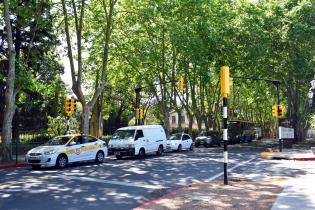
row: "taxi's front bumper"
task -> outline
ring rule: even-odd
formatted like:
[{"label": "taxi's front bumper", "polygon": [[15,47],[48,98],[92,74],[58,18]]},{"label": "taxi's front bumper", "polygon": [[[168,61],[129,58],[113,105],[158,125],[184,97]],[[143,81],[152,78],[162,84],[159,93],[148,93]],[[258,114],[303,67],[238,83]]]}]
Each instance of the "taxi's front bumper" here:
[{"label": "taxi's front bumper", "polygon": [[25,156],[25,160],[26,164],[31,165],[35,165],[50,166],[54,166],[56,165],[56,161],[57,155],[55,154],[49,155],[45,155],[40,153],[34,154],[30,153],[32,154],[28,154]]}]

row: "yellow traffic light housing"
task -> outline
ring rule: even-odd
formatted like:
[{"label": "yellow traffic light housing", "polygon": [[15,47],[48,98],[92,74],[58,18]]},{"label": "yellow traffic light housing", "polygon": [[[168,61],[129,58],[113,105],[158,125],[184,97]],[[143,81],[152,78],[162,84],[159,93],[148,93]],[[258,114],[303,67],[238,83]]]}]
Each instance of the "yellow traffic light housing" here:
[{"label": "yellow traffic light housing", "polygon": [[227,97],[229,95],[230,91],[230,78],[229,73],[230,71],[228,66],[222,66],[220,69],[220,80],[221,90],[221,94],[223,97]]},{"label": "yellow traffic light housing", "polygon": [[73,113],[74,112],[76,111],[76,101],[74,97],[72,96],[70,99],[66,97],[64,101],[64,109],[67,116],[70,117]]},{"label": "yellow traffic light housing", "polygon": [[272,108],[272,116],[276,117],[277,118],[284,118],[285,116],[285,106],[282,104],[278,105],[274,105]]},{"label": "yellow traffic light housing", "polygon": [[185,87],[184,77],[181,76],[178,82],[178,87],[180,92],[183,92]]},{"label": "yellow traffic light housing", "polygon": [[143,110],[140,108],[136,108],[136,119],[138,120],[142,120],[143,118]]},{"label": "yellow traffic light housing", "polygon": [[277,107],[275,104],[272,108],[272,116],[277,117],[278,115],[277,116],[278,110],[277,112]]},{"label": "yellow traffic light housing", "polygon": [[64,101],[64,108],[65,112],[68,116],[71,115],[71,99],[69,99],[66,97]]},{"label": "yellow traffic light housing", "polygon": [[70,106],[71,112],[76,112],[76,101],[73,96],[72,98],[71,96],[71,101]]},{"label": "yellow traffic light housing", "polygon": [[278,118],[284,118],[285,116],[285,108],[283,104],[279,104],[281,105],[278,105],[278,110],[277,114]]}]

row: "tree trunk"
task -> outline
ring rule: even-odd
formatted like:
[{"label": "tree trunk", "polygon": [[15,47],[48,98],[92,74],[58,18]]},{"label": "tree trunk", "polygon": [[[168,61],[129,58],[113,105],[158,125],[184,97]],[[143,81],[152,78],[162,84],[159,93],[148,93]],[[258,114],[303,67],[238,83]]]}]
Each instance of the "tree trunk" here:
[{"label": "tree trunk", "polygon": [[181,121],[182,115],[182,110],[180,110],[177,112],[178,116],[178,120],[177,118],[178,122],[178,131],[182,132],[182,119]]},{"label": "tree trunk", "polygon": [[169,113],[167,109],[168,108],[166,108],[163,113],[163,118],[165,131],[168,136],[169,134],[170,128],[169,117]]},{"label": "tree trunk", "polygon": [[6,83],[6,88],[4,102],[4,112],[2,128],[2,152],[1,150],[2,161],[7,161],[11,159],[12,155],[10,148],[10,146],[12,139],[12,122],[14,114],[15,106],[14,108],[15,102],[15,96],[16,94],[14,90],[15,74],[15,50],[13,46],[12,30],[11,28],[9,12],[9,4],[8,0],[4,0],[4,17],[7,35],[8,43],[9,68]]},{"label": "tree trunk", "polygon": [[89,106],[85,105],[84,104],[82,108],[81,119],[81,125],[80,129],[83,134],[89,134],[89,118],[90,110]]},{"label": "tree trunk", "polygon": [[191,135],[193,134],[192,130],[193,122],[193,116],[191,115],[188,116],[189,122],[189,131],[188,131],[190,136],[193,138],[195,138]]}]

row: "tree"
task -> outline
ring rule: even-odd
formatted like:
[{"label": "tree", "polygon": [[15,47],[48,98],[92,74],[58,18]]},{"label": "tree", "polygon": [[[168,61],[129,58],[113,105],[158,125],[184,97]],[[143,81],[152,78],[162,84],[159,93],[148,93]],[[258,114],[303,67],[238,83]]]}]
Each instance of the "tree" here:
[{"label": "tree", "polygon": [[8,53],[8,62],[9,60],[8,72],[6,80],[6,86],[4,106],[4,113],[2,129],[2,152],[1,157],[2,155],[2,161],[6,161],[11,159],[10,143],[11,143],[12,130],[11,129],[15,106],[15,97],[17,93],[14,88],[15,78],[15,59],[16,53],[13,45],[13,41],[12,30],[10,21],[9,0],[4,0],[3,5],[4,3],[4,17],[7,35],[8,50],[7,55]]},{"label": "tree", "polygon": [[[83,24],[84,22],[84,15],[86,11],[86,1],[84,0],[79,1],[79,3],[72,0],[71,1],[69,6],[67,0],[62,0],[62,4],[64,20],[64,24],[66,36],[67,44],[68,56],[70,64],[72,80],[72,89],[79,101],[82,105],[81,124],[81,132],[85,133],[89,133],[89,118],[91,110],[101,94],[105,86],[106,80],[107,69],[109,50],[109,44],[112,31],[112,27],[114,11],[115,4],[117,3],[117,0],[102,1],[104,16],[106,23],[106,27],[104,33],[103,53],[102,64],[102,69],[100,78],[99,83],[96,88],[92,97],[89,101],[84,94],[82,89],[83,69],[84,68],[83,64],[82,51],[84,47],[83,43],[82,36],[84,28]],[[74,28],[76,40],[77,55],[77,73],[74,65],[75,57],[73,53],[73,44],[71,40],[70,26],[71,26],[70,20],[68,13],[68,7],[72,8],[71,9],[74,17]]]}]

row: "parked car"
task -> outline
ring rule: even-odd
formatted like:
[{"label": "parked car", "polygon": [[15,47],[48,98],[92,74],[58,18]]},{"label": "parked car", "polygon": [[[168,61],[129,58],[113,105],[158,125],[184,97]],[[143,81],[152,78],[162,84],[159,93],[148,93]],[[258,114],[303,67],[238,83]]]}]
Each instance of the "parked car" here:
[{"label": "parked car", "polygon": [[87,135],[75,134],[70,135],[58,136],[51,139],[46,143],[42,146],[37,147],[32,149],[27,153],[25,157],[26,163],[36,169],[42,166],[56,166],[60,168],[65,167],[69,163],[77,162],[81,161],[94,160],[99,163],[99,162],[103,162],[104,158],[108,155],[108,150],[105,141],[96,138],[92,136]]},{"label": "parked car", "polygon": [[164,130],[161,125],[144,125],[142,126],[134,126],[124,127],[119,129],[114,133],[109,142],[109,148],[110,154],[115,155],[117,159],[121,159],[124,156],[137,156],[140,158],[144,158],[146,154],[152,153],[156,153],[158,155],[162,155],[162,154],[166,148],[166,135]]},{"label": "parked car", "polygon": [[178,150],[176,151],[180,152],[184,149],[186,149],[193,150],[192,139],[188,134],[182,133],[175,133],[177,134],[172,134],[168,140],[167,141],[167,150],[173,151]]},{"label": "parked car", "polygon": [[221,146],[222,137],[222,133],[218,131],[202,131],[198,136],[195,141],[195,147],[198,147],[202,145],[205,147],[214,146]]}]

